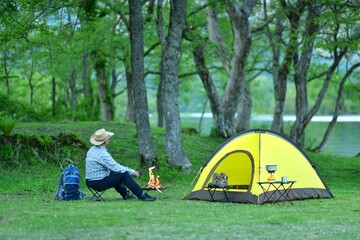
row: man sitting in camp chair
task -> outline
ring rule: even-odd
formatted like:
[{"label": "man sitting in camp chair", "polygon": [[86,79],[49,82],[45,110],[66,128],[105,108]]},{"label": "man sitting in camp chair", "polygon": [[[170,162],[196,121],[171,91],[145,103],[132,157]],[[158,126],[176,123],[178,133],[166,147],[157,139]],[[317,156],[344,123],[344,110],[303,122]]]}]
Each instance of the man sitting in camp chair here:
[{"label": "man sitting in camp chair", "polygon": [[98,191],[102,191],[111,188],[115,188],[116,190],[125,200],[133,197],[133,195],[128,192],[126,188],[127,188],[138,198],[144,201],[154,201],[156,198],[150,196],[145,192],[141,188],[135,181],[132,176],[136,177],[140,176],[139,172],[116,162],[108,152],[106,147],[110,144],[110,139],[115,133],[109,132],[103,128],[98,130],[91,136],[90,141],[93,145],[87,153],[86,164],[86,185],[89,187]]}]

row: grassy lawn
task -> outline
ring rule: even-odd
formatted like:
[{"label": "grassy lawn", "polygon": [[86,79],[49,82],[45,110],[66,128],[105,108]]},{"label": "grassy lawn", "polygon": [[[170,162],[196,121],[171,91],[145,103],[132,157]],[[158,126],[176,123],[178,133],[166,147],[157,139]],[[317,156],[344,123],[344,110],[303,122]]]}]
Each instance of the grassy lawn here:
[{"label": "grassy lawn", "polygon": [[[57,164],[52,162],[33,164],[20,163],[20,166],[0,170],[0,239],[289,239],[360,239],[360,158],[345,158],[309,153],[310,157],[334,195],[334,199],[295,201],[293,206],[289,204],[272,205],[268,204],[261,206],[249,204],[227,203],[215,203],[204,201],[196,201],[182,200],[199,168],[219,145],[223,140],[195,135],[183,135],[184,147],[187,155],[194,165],[194,173],[182,174],[166,166],[163,154],[164,134],[163,129],[153,129],[154,145],[159,156],[160,168],[155,170],[155,174],[160,174],[162,183],[169,187],[162,192],[150,191],[150,195],[156,196],[159,200],[149,203],[134,199],[126,201],[120,199],[117,193],[111,189],[104,193],[105,202],[93,202],[86,200],[66,202],[53,200],[61,170]],[[33,123],[19,125],[13,132],[31,135],[46,134],[73,133],[89,146],[88,140],[92,132],[103,126],[115,133],[109,150],[118,161],[137,169],[137,146],[135,126],[117,123],[83,123],[45,124]],[[144,187],[149,177],[145,171],[137,181]],[[85,176],[83,159],[78,159],[82,177]],[[82,181],[82,189],[86,194],[91,195]]]}]

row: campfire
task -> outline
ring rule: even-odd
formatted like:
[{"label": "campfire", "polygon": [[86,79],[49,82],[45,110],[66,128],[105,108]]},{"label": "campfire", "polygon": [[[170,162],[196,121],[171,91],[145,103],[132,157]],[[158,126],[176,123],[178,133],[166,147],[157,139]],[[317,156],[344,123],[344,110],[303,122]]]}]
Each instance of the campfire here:
[{"label": "campfire", "polygon": [[149,175],[149,180],[147,186],[146,185],[145,189],[155,189],[161,192],[160,190],[164,188],[160,182],[160,176],[158,175],[156,175],[156,179],[152,170],[153,170],[157,167],[153,166],[149,168],[148,167]]}]

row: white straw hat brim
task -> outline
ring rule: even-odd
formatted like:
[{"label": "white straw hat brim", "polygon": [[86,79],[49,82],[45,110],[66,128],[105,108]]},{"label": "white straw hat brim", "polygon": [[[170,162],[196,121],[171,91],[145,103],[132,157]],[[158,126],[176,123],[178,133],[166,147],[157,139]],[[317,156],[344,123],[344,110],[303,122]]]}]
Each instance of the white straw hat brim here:
[{"label": "white straw hat brim", "polygon": [[112,132],[107,131],[104,129],[100,129],[93,133],[90,138],[90,142],[94,145],[99,145],[103,144],[106,140],[113,136],[115,134]]}]

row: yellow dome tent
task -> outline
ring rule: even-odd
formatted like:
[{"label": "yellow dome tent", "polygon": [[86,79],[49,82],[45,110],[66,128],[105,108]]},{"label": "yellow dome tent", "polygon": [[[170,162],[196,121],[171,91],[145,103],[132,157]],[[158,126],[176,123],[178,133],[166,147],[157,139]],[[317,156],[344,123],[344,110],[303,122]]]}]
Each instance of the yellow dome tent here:
[{"label": "yellow dome tent", "polygon": [[[266,169],[266,165],[276,165],[277,170],[274,173],[275,181],[280,181],[282,176],[286,176],[288,181],[296,181],[288,193],[288,197],[292,200],[326,198],[333,198],[332,194],[318,173],[308,157],[295,144],[285,137],[274,132],[267,130],[256,129],[242,132],[230,139],[217,149],[209,159],[202,167],[201,173],[197,182],[193,189],[185,198],[191,200],[204,200],[225,201],[260,204],[272,200],[266,198],[264,191],[257,182],[268,182],[269,173]],[[214,173],[223,173],[228,176],[228,186],[225,199],[223,189],[215,189],[213,193],[213,200],[211,197],[207,188],[208,184],[212,182]],[[269,193],[275,190],[273,186],[270,186]]]}]

